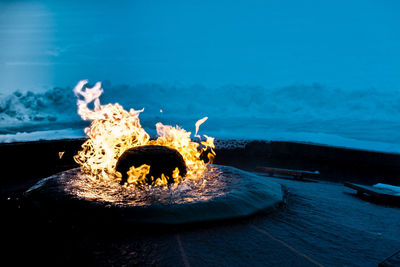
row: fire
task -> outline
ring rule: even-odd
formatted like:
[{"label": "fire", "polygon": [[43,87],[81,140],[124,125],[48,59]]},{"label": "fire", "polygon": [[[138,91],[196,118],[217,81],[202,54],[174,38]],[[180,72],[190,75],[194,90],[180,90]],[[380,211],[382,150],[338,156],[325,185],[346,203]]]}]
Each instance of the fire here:
[{"label": "fire", "polygon": [[[157,140],[150,140],[150,136],[142,127],[140,123],[139,116],[145,109],[137,110],[131,109],[127,111],[122,106],[117,103],[113,104],[101,105],[99,99],[103,91],[101,87],[101,83],[97,82],[93,88],[85,88],[88,81],[84,80],[78,83],[74,89],[74,92],[77,97],[78,113],[83,120],[91,120],[91,125],[84,130],[88,138],[82,146],[82,150],[74,157],[75,161],[81,166],[81,170],[88,174],[93,181],[113,181],[120,178],[122,175],[115,170],[117,161],[124,151],[132,147],[148,145],[160,145],[169,147],[177,150],[182,156],[186,164],[187,169],[187,173],[184,179],[192,179],[196,180],[200,179],[207,168],[207,164],[200,158],[203,152],[208,152],[209,163],[211,163],[215,156],[214,147],[214,138],[204,135],[206,141],[201,141],[202,149],[199,150],[199,144],[191,141],[191,133],[177,126],[173,127],[168,125],[164,125],[160,122],[156,124],[157,136]],[[144,182],[145,176],[149,173],[151,166],[145,164],[136,168],[132,166],[128,172],[128,180],[127,185],[132,186],[142,186]],[[162,177],[154,177],[154,186],[165,186],[167,183],[167,178],[163,174]],[[179,170],[175,168],[172,177],[176,184],[183,179],[179,174]],[[206,117],[196,122],[196,131],[195,136],[201,138],[197,133],[200,125],[208,118]],[[92,110],[88,106],[91,102],[95,106]]]}]

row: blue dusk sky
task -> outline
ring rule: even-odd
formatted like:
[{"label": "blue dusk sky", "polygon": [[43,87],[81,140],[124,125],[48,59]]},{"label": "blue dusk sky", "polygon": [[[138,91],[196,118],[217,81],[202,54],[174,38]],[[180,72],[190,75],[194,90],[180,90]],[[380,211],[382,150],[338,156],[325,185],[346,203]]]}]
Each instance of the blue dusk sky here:
[{"label": "blue dusk sky", "polygon": [[276,87],[285,85],[318,83],[350,90],[371,87],[387,90],[399,90],[400,83],[400,1],[370,0],[300,1],[296,0],[262,1],[213,1],[203,0],[199,1],[0,1],[0,92],[10,92],[16,90],[31,90],[38,91],[56,86],[74,86],[79,79],[108,80],[115,84],[151,83],[216,86],[231,84]]}]

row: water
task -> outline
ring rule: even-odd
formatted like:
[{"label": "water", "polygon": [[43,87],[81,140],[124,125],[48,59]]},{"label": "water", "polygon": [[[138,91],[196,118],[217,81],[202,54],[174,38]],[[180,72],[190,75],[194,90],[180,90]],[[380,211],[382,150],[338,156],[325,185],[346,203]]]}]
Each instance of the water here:
[{"label": "water", "polygon": [[46,210],[50,215],[60,213],[63,219],[77,218],[78,222],[94,220],[93,218],[110,219],[114,221],[162,224],[176,224],[227,219],[247,216],[262,210],[273,208],[282,201],[283,193],[280,185],[263,179],[258,176],[232,167],[209,165],[203,176],[196,180],[187,179],[177,185],[172,185],[167,188],[157,188],[136,189],[120,185],[118,181],[94,182],[85,174],[81,173],[79,169],[74,169],[63,172],[42,180],[28,190],[25,195],[26,199],[30,202],[38,203],[42,210]]},{"label": "water", "polygon": [[62,173],[59,182],[65,186],[65,191],[73,197],[81,198],[90,201],[104,202],[110,204],[120,206],[148,206],[154,204],[164,204],[168,205],[189,203],[194,202],[205,201],[225,195],[228,191],[227,183],[231,185],[235,183],[229,176],[225,175],[216,167],[209,167],[202,178],[195,180],[187,179],[177,185],[173,185],[169,188],[155,187],[148,187],[142,190],[129,187],[121,186],[118,181],[100,181],[94,182],[89,178],[87,174],[81,173],[79,169],[73,169]]}]

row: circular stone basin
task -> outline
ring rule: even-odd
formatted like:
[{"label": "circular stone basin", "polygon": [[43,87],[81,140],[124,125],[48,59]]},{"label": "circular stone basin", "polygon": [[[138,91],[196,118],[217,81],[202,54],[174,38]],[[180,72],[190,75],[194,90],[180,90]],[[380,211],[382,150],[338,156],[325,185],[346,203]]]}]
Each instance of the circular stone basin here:
[{"label": "circular stone basin", "polygon": [[175,224],[217,220],[234,218],[247,216],[262,210],[273,208],[282,201],[283,197],[281,185],[270,181],[263,177],[231,167],[211,165],[198,182],[187,179],[178,185],[173,185],[168,188],[156,188],[141,190],[124,187],[117,182],[91,182],[88,176],[80,172],[78,168],[59,173],[42,180],[25,192],[25,199],[39,208],[45,210],[53,216],[81,219],[84,219],[95,222],[101,221],[168,224]]}]

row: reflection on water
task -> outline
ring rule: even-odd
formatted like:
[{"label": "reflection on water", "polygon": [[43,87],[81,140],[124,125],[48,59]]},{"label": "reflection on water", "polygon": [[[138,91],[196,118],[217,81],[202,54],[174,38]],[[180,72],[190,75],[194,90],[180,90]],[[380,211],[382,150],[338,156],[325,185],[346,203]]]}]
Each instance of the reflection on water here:
[{"label": "reflection on water", "polygon": [[154,203],[171,204],[181,204],[185,203],[207,201],[213,198],[225,195],[231,190],[233,185],[240,183],[240,178],[225,170],[223,166],[208,166],[207,170],[203,175],[202,179],[194,180],[187,179],[177,185],[172,185],[168,188],[148,188],[141,190],[122,186],[117,182],[94,182],[78,168],[61,173],[60,182],[63,186],[66,193],[79,198],[94,201],[107,202],[114,205],[146,206]]}]

